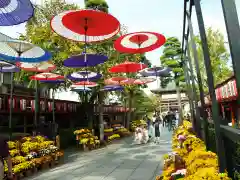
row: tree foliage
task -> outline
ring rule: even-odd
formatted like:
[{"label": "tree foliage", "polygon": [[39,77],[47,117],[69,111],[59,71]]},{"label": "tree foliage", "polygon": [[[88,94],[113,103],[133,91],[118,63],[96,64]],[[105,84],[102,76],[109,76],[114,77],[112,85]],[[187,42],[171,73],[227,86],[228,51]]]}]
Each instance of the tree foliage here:
[{"label": "tree foliage", "polygon": [[167,39],[165,45],[164,43],[164,48],[162,56],[160,58],[161,64],[164,66],[170,67],[172,69],[172,73],[173,72],[171,77],[162,77],[161,80],[161,85],[162,87],[166,87],[169,82],[173,80],[176,82],[177,86],[179,86],[180,82],[184,82],[185,81],[184,76],[184,72],[182,67],[181,56],[182,52],[181,51],[181,44],[177,37],[170,37],[168,38]]},{"label": "tree foliage", "polygon": [[[208,46],[209,50],[212,68],[213,75],[214,77],[214,82],[216,86],[218,83],[222,82],[228,78],[232,75],[232,68],[228,65],[229,60],[229,56],[230,56],[226,48],[223,34],[220,31],[216,30],[211,29],[213,28],[208,28],[207,31]],[[195,37],[195,42],[196,42],[199,61],[199,66],[201,74],[203,84],[205,92],[206,91],[208,91],[207,86],[208,88],[207,81],[207,77],[205,67],[203,54],[202,49],[201,39],[199,35]],[[195,65],[193,61],[194,69],[195,71]]]}]

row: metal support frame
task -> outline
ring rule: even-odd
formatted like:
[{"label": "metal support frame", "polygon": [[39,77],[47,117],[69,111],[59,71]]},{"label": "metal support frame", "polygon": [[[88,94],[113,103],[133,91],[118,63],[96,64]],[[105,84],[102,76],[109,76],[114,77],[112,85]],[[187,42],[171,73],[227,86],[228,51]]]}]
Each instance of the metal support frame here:
[{"label": "metal support frame", "polygon": [[[207,117],[204,110],[205,104],[204,97],[204,93],[202,81],[199,64],[199,59],[196,44],[194,38],[194,34],[191,19],[190,13],[186,12],[188,22],[188,26],[190,34],[191,39],[190,41],[193,53],[195,67],[197,75],[198,84],[200,96],[201,108],[201,114],[204,125],[204,131],[205,141],[207,145]],[[201,118],[200,121],[197,121],[197,126],[198,134],[201,130]],[[190,58],[190,54],[188,51],[188,55]],[[189,46],[187,50],[189,51]]]},{"label": "metal support frame", "polygon": [[[231,55],[232,59],[233,68],[236,80],[238,95],[240,94],[240,74],[236,72],[239,72],[240,70],[240,64],[239,60],[240,54],[240,28],[237,11],[236,7],[235,0],[221,0],[224,17],[228,38],[230,50]],[[237,99],[238,107],[240,107],[240,96],[239,96],[238,97]],[[240,118],[240,117],[237,117],[239,122]]]},{"label": "metal support frame", "polygon": [[218,103],[216,99],[215,89],[214,84],[214,80],[211,67],[211,63],[210,56],[208,48],[207,40],[202,12],[200,2],[200,0],[193,0],[195,7],[197,18],[202,45],[204,59],[207,76],[207,80],[208,84],[209,92],[212,102],[212,113],[214,124],[215,133],[216,139],[216,147],[218,156],[219,166],[219,171],[224,174],[226,166],[225,157],[224,146],[221,133],[220,130],[220,126],[221,118],[219,114],[219,110]]}]

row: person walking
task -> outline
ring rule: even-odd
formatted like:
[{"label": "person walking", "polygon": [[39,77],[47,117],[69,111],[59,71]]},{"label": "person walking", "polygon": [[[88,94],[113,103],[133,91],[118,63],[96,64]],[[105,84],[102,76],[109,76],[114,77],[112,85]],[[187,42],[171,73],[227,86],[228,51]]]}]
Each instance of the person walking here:
[{"label": "person walking", "polygon": [[7,178],[9,179],[13,179],[12,166],[12,161],[10,155],[8,146],[7,141],[4,137],[0,137],[0,180],[4,180],[4,160],[8,161],[7,162],[8,169],[8,173]]},{"label": "person walking", "polygon": [[159,144],[160,143],[160,139],[161,127],[161,121],[160,120],[156,120],[154,127],[155,131],[155,143]]},{"label": "person walking", "polygon": [[154,123],[152,122],[151,121],[148,128],[148,133],[149,139],[151,142],[154,138],[155,141],[155,132]]}]

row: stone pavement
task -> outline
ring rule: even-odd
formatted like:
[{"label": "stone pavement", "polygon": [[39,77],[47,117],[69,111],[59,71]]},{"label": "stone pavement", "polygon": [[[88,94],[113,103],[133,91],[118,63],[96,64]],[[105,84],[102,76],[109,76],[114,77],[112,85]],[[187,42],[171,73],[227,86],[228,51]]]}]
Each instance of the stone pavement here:
[{"label": "stone pavement", "polygon": [[71,153],[68,157],[69,161],[63,165],[49,170],[28,179],[35,180],[154,180],[156,175],[160,174],[162,168],[163,162],[162,155],[167,153],[171,151],[171,133],[165,128],[161,136],[161,143],[158,145],[151,143],[144,145],[132,145],[132,139],[129,138],[110,145],[105,148],[92,151],[88,152],[83,152]]}]

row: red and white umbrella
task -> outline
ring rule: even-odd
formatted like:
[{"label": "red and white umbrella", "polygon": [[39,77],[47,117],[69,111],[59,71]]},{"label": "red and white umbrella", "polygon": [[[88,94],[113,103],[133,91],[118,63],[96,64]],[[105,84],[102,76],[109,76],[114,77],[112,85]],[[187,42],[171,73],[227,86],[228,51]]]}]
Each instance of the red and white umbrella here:
[{"label": "red and white umbrella", "polygon": [[120,77],[113,77],[105,80],[104,83],[107,85],[121,85],[125,83],[123,82],[127,82],[129,79],[129,78],[118,76]]},{"label": "red and white umbrella", "polygon": [[32,63],[19,62],[17,62],[16,65],[17,66],[22,69],[26,71],[37,72],[49,72],[55,69],[56,67],[53,63],[49,62]]},{"label": "red and white umbrella", "polygon": [[75,83],[70,87],[74,88],[83,86],[86,87],[93,87],[97,86],[97,83],[89,81],[83,81]]},{"label": "red and white umbrella", "polygon": [[37,74],[33,76],[30,77],[31,80],[53,80],[51,81],[56,80],[64,79],[64,76],[58,74],[50,73],[40,73],[38,74]]},{"label": "red and white umbrella", "polygon": [[107,13],[101,12],[102,11],[90,10],[69,10],[71,11],[67,11],[63,12],[56,16],[52,18],[51,23],[51,27],[53,31],[54,31],[61,36],[62,36],[68,39],[81,42],[97,42],[110,39],[111,38],[117,34],[120,30],[120,24],[118,20],[113,16]]},{"label": "red and white umbrella", "polygon": [[109,69],[109,72],[114,73],[135,73],[146,68],[147,66],[145,64],[134,62],[125,61],[125,62],[114,66]]},{"label": "red and white umbrella", "polygon": [[120,37],[116,40],[114,44],[114,48],[118,51],[122,53],[126,53],[135,54],[139,53],[139,54],[151,51],[156,49],[162,46],[166,41],[165,37],[162,35],[158,33],[152,32],[136,32],[128,34],[127,34]]}]

